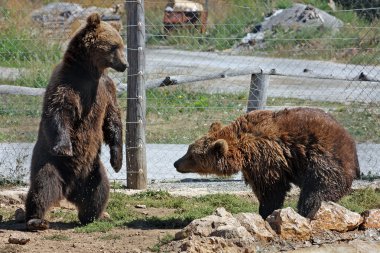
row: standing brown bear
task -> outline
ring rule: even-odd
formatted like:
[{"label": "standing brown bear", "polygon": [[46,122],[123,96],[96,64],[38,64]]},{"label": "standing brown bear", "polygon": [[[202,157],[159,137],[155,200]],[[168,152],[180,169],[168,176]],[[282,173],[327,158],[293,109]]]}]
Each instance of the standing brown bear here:
[{"label": "standing brown bear", "polygon": [[122,165],[122,127],[121,118],[116,99],[116,88],[112,80],[105,72],[109,67],[121,72],[125,70],[128,66],[125,56],[123,42],[119,32],[106,22],[101,21],[100,16],[96,13],[89,16],[84,27],[79,30],[70,42],[62,60],[54,69],[44,97],[42,117],[39,128],[38,139],[34,147],[31,165],[30,187],[26,201],[26,215],[27,229],[32,230],[45,229],[49,227],[49,223],[44,219],[45,214],[51,205],[64,198],[76,205],[80,222],[85,225],[100,217],[107,204],[109,192],[109,184],[104,166],[100,160],[101,145],[103,141],[110,146],[110,162],[115,171],[119,171]]},{"label": "standing brown bear", "polygon": [[175,168],[182,173],[194,172],[202,174],[214,174],[224,176],[229,176],[241,170],[246,183],[251,186],[260,203],[259,210],[260,215],[265,218],[275,210],[282,207],[286,194],[290,188],[290,182],[302,188],[298,203],[298,212],[305,217],[313,217],[323,201],[336,201],[349,192],[353,179],[358,177],[360,173],[356,150],[355,142],[346,130],[328,114],[319,109],[301,108],[296,108],[274,112],[267,110],[254,111],[238,118],[235,122],[223,128],[220,123],[213,123],[207,135],[197,140],[189,146],[187,153],[174,163]]}]

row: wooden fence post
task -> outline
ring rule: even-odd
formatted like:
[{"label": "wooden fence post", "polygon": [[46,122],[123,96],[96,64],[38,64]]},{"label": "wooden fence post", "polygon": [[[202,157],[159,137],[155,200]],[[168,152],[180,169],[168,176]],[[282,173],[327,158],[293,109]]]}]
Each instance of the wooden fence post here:
[{"label": "wooden fence post", "polygon": [[258,74],[252,74],[251,77],[251,81],[250,85],[249,96],[247,106],[247,112],[249,112],[253,110],[264,109],[265,105],[266,105],[267,95],[267,90],[269,82],[269,75],[268,75],[260,73]]},{"label": "wooden fence post", "polygon": [[144,0],[139,0],[135,1],[126,1],[125,5],[127,16],[127,54],[129,65],[127,83],[127,106],[126,129],[126,153],[127,175],[127,188],[134,189],[145,189],[147,186],[147,176],[145,130],[146,120],[145,116],[146,112],[146,102],[144,77],[145,71],[145,31],[144,8]]}]

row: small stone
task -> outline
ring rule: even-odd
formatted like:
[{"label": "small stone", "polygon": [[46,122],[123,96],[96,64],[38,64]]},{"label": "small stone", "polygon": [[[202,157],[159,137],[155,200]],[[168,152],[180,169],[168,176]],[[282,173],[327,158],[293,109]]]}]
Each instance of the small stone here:
[{"label": "small stone", "polygon": [[22,208],[18,208],[15,212],[14,217],[15,215],[15,220],[17,223],[21,223],[25,222],[25,212]]},{"label": "small stone", "polygon": [[144,209],[148,208],[145,206],[147,205],[138,204],[140,205],[135,205],[135,208]]},{"label": "small stone", "polygon": [[217,208],[214,212],[214,215],[221,217],[224,217],[233,218],[233,215],[225,210],[225,209],[226,208],[221,207]]},{"label": "small stone", "polygon": [[20,233],[15,233],[10,235],[8,239],[8,242],[12,244],[15,244],[24,245],[30,241],[30,237],[28,237],[25,233],[19,232]]}]

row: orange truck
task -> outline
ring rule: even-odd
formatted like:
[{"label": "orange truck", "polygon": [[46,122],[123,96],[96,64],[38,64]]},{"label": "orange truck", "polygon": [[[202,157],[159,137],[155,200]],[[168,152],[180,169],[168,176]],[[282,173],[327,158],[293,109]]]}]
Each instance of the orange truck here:
[{"label": "orange truck", "polygon": [[202,33],[206,32],[207,15],[207,11],[202,4],[193,1],[185,0],[172,0],[167,3],[165,9],[163,21],[164,27],[165,32],[169,32],[176,29],[189,28],[194,28]]}]

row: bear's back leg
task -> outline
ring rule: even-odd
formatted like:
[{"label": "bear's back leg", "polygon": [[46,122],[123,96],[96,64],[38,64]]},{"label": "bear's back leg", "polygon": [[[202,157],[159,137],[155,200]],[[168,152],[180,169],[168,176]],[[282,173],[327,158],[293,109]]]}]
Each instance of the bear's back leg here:
[{"label": "bear's back leg", "polygon": [[45,214],[50,207],[55,203],[62,199],[62,183],[63,181],[57,169],[53,164],[47,163],[34,173],[31,178],[30,187],[27,196],[25,204],[26,213],[25,217],[27,224],[29,230],[34,230],[47,229],[49,225],[48,226],[48,221],[44,220]]},{"label": "bear's back leg", "polygon": [[351,184],[347,180],[344,173],[343,168],[337,165],[332,158],[319,156],[309,160],[308,166],[303,183],[300,185],[301,191],[297,207],[298,207],[298,213],[305,217],[312,218],[320,207],[322,201],[337,201],[342,197],[349,192]]},{"label": "bear's back leg", "polygon": [[88,177],[81,182],[77,182],[76,188],[72,190],[67,199],[72,202],[77,206],[78,210],[78,218],[82,224],[86,224],[90,223],[99,218],[105,209],[108,201],[110,187],[104,166],[99,159],[94,162],[94,166]]}]

